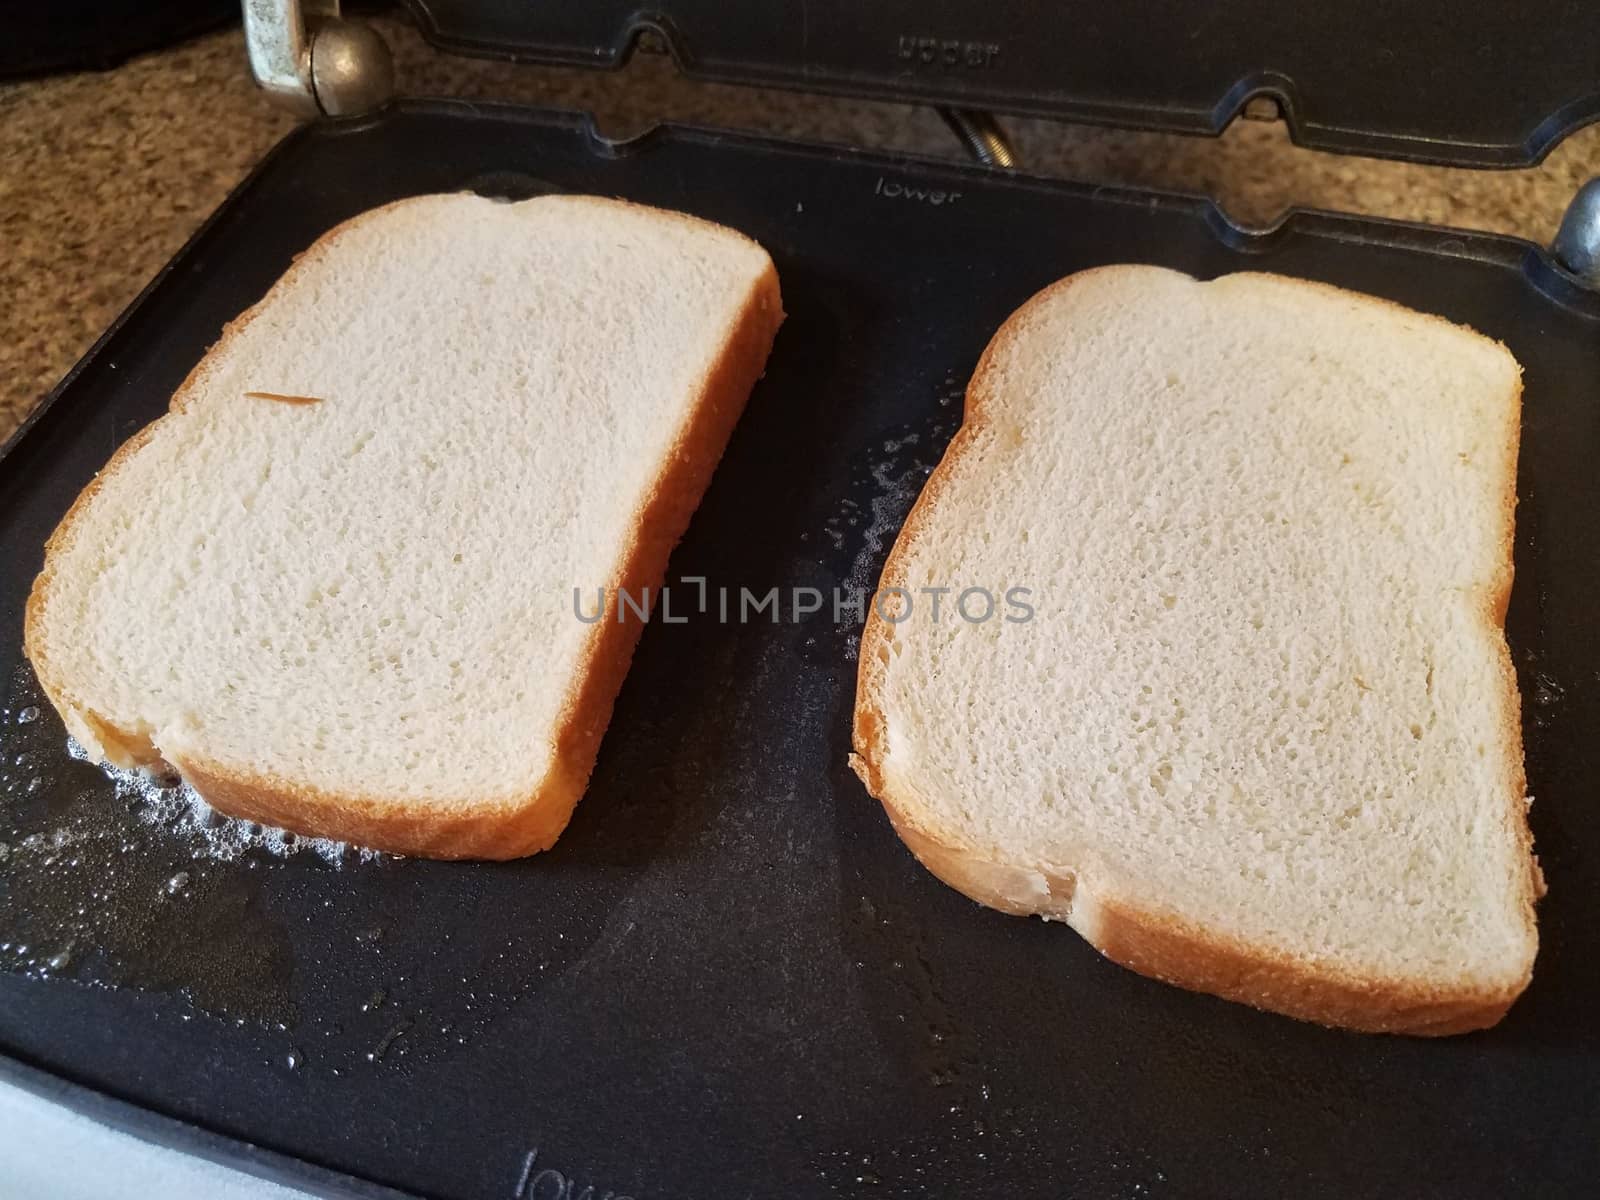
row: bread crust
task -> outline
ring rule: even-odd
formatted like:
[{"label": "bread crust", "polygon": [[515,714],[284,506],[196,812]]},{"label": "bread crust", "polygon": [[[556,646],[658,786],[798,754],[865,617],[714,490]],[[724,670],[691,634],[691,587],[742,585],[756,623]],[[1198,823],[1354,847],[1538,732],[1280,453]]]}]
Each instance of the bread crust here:
[{"label": "bread crust", "polygon": [[[152,731],[120,728],[79,699],[46,654],[43,633],[58,553],[72,541],[75,525],[105,480],[149,441],[165,415],[128,439],[76,499],[46,544],[44,565],[33,586],[25,609],[24,648],[43,690],[76,738],[111,750],[114,758],[144,766],[168,762],[211,806],[231,816],[394,853],[442,859],[513,859],[547,849],[559,838],[583,792],[645,621],[622,604],[617,616],[591,625],[582,667],[567,692],[556,734],[551,768],[531,792],[438,807],[385,795],[335,793],[280,775],[246,771],[152,741]],[[777,275],[770,261],[750,292],[632,524],[617,578],[607,583],[636,595],[663,582],[669,556],[699,503],[754,384],[760,377],[783,314]],[[168,414],[182,413],[198,393],[210,360],[257,315],[264,300],[234,319],[173,395]],[[297,258],[275,288],[323,254],[347,231],[404,200],[359,214],[330,231]],[[711,225],[687,214],[651,209],[660,218]]]},{"label": "bread crust", "polygon": [[[1360,1031],[1435,1036],[1467,1032],[1497,1024],[1531,980],[1531,964],[1517,981],[1501,989],[1441,990],[1407,980],[1364,976],[1291,957],[1272,947],[1253,945],[1149,906],[1096,880],[1087,860],[1074,865],[995,861],[1001,856],[928,819],[912,785],[895,777],[888,753],[883,681],[894,628],[870,605],[861,640],[850,765],[872,795],[882,803],[899,837],[937,878],[980,903],[1014,915],[1036,915],[1065,921],[1109,959],[1152,978],[1308,1021]],[[1535,934],[1534,903],[1544,890],[1525,813],[1525,778],[1521,739],[1520,694],[1502,628],[1512,585],[1521,374],[1511,404],[1500,539],[1502,567],[1483,596],[1484,628],[1497,644],[1502,668],[1501,723],[1508,764],[1506,821],[1526,865],[1517,882],[1530,936]],[[1115,265],[1071,274],[1034,295],[1000,327],[980,359],[967,390],[962,425],[909,513],[884,566],[879,588],[905,587],[912,546],[932,521],[934,508],[966,452],[987,424],[991,366],[1014,339],[1024,335],[1034,310],[1092,276],[1153,268]],[[1393,309],[1406,316],[1461,329],[1446,320],[1329,285],[1266,275],[1277,283],[1326,291]]]}]

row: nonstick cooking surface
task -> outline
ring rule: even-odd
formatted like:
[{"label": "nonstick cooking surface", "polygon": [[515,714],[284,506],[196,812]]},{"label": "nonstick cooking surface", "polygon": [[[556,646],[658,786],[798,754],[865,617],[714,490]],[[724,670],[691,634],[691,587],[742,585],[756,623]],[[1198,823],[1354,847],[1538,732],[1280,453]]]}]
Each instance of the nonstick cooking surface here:
[{"label": "nonstick cooking surface", "polygon": [[[575,119],[462,104],[409,103],[368,121],[314,125],[289,138],[76,371],[0,467],[0,1044],[17,1074],[104,1114],[103,1092],[198,1128],[145,1121],[146,1132],[237,1158],[237,1138],[288,1156],[249,1163],[328,1187],[303,1164],[438,1197],[662,1197],[977,1194],[1030,1196],[1577,1195],[1600,1173],[1600,815],[1600,625],[1594,618],[1600,500],[1600,307],[1522,242],[1308,214],[1259,238],[1234,231],[1204,202],[676,130],[613,146]],[[1521,680],[1534,831],[1549,883],[1533,987],[1493,1032],[1436,1042],[1333,1032],[1153,983],[1104,961],[1068,929],[980,909],[917,866],[847,767],[856,621],[654,624],[645,632],[583,803],[554,851],[509,865],[446,864],[277,844],[230,826],[203,828],[162,795],[115,783],[67,754],[64,732],[20,657],[22,607],[48,532],[115,445],[156,415],[204,349],[320,233],[357,212],[408,194],[463,188],[516,197],[546,190],[594,191],[687,210],[745,230],[772,251],[789,313],[770,364],[669,573],[732,588],[871,586],[903,517],[959,421],[962,388],[991,332],[1034,291],[1067,272],[1107,262],[1150,261],[1203,275],[1256,268],[1328,280],[1466,322],[1507,343],[1527,369],[1511,641]]]}]

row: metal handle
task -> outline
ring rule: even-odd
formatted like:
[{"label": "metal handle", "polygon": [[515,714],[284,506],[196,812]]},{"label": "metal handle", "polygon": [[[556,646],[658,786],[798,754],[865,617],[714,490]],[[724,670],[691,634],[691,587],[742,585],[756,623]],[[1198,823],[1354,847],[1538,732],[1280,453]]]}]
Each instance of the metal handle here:
[{"label": "metal handle", "polygon": [[381,37],[368,26],[340,19],[340,0],[242,0],[248,58],[257,83],[276,102],[302,116],[361,114],[379,106],[394,94],[393,58]]},{"label": "metal handle", "polygon": [[995,117],[987,111],[949,107],[938,107],[939,114],[975,159],[987,166],[1009,169],[1016,165],[1015,153],[1008,136]]},{"label": "metal handle", "polygon": [[1600,176],[1596,176],[1581,187],[1567,209],[1559,230],[1551,246],[1554,257],[1569,271],[1591,288],[1600,289]]}]

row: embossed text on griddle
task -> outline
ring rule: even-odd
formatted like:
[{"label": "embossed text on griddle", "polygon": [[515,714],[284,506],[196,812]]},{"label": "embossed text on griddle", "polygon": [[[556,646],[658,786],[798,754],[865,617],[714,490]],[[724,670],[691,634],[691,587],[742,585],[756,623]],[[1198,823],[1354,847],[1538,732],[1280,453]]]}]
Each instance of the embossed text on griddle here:
[{"label": "embossed text on griddle", "polygon": [[566,1175],[555,1167],[539,1165],[539,1149],[536,1145],[524,1155],[512,1200],[634,1200],[629,1195],[598,1187],[591,1183],[580,1186],[575,1177]]},{"label": "embossed text on griddle", "polygon": [[872,191],[875,197],[893,200],[907,200],[935,207],[941,207],[954,204],[962,198],[962,193],[879,176]]},{"label": "embossed text on griddle", "polygon": [[929,67],[947,69],[984,69],[992,67],[1000,51],[999,43],[977,40],[943,38],[924,34],[900,34],[897,38],[895,52],[897,58],[913,67]]}]

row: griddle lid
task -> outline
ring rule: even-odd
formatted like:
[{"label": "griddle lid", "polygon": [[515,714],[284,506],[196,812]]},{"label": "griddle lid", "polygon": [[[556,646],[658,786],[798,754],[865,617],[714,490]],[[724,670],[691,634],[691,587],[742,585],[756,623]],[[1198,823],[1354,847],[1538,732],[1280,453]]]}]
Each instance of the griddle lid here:
[{"label": "griddle lid", "polygon": [[973,0],[848,0],[660,0],[651,7],[628,0],[408,0],[428,38],[443,49],[536,62],[612,67],[621,64],[641,27],[660,31],[687,73],[699,78],[1059,117],[1099,124],[1202,133],[1218,132],[1253,94],[1277,96],[1298,142],[1319,149],[1473,166],[1518,166],[1536,162],[1569,131],[1600,117],[1600,5],[1593,0],[1527,0],[1519,4],[1462,5],[1459,0],[1352,0],[1306,4],[1293,0]]}]

